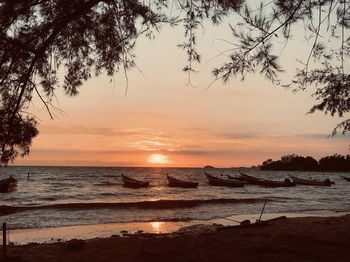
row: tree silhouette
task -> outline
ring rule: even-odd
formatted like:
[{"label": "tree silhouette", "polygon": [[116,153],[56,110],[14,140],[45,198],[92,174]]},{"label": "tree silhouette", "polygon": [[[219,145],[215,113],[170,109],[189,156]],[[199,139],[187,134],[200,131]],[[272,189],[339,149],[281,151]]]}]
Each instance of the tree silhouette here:
[{"label": "tree silhouette", "polygon": [[[59,81],[57,75],[59,68],[64,68],[65,76],[62,85],[68,95],[77,95],[83,82],[104,71],[111,75],[118,71],[126,71],[135,66],[133,50],[141,34],[153,39],[155,31],[159,31],[162,24],[183,25],[185,29],[185,41],[178,46],[187,53],[188,63],[183,69],[188,74],[190,83],[191,72],[195,71],[194,64],[202,59],[196,48],[196,31],[206,19],[215,24],[220,24],[225,16],[238,16],[240,23],[230,25],[234,44],[228,62],[213,70],[214,82],[222,79],[225,83],[233,76],[239,75],[243,78],[249,73],[259,72],[276,84],[281,84],[279,76],[283,69],[274,50],[275,44],[282,39],[287,45],[293,31],[293,27],[301,23],[305,23],[305,34],[312,43],[309,56],[301,65],[295,79],[290,84],[300,91],[317,84],[314,96],[321,102],[310,109],[310,113],[319,110],[332,115],[344,116],[350,110],[349,87],[349,76],[345,69],[345,59],[350,53],[350,38],[345,37],[350,27],[350,5],[344,0],[285,0],[263,1],[255,8],[251,8],[251,1],[237,0],[155,0],[151,1],[131,0],[1,0],[0,8],[0,107],[3,125],[1,129],[1,163],[5,164],[18,155],[10,148],[21,147],[25,144],[25,152],[28,153],[32,138],[37,135],[36,122],[26,111],[34,93],[38,94],[52,118],[52,100]],[[350,130],[350,120],[344,120],[333,130],[334,135],[339,128],[344,134]],[[32,132],[21,132],[23,136],[13,140],[13,130],[27,130],[28,126]],[[176,18],[169,15],[169,9],[177,9],[179,14]],[[339,45],[333,46],[330,41],[336,41]]]},{"label": "tree silhouette", "polygon": [[334,154],[336,155],[324,157],[319,160],[319,166],[321,170],[328,171],[350,171],[350,155],[344,156],[338,154]]},{"label": "tree silhouette", "polygon": [[[36,122],[34,118],[28,116],[24,118],[18,114],[16,114],[9,123],[7,115],[10,113],[3,110],[0,110],[0,141],[6,141],[6,143],[2,143],[1,153],[2,152],[0,161],[6,166],[9,161],[13,161],[18,155],[23,156],[28,155],[32,139],[34,137],[38,134],[38,130],[36,128]],[[11,130],[11,132],[7,131]]]},{"label": "tree silhouette", "polygon": [[280,160],[272,161],[271,159],[264,161],[260,167],[261,170],[268,170],[291,171],[350,171],[350,155],[343,156],[336,154],[332,156],[328,156],[324,157],[317,161],[310,156],[304,157],[293,154],[289,155],[282,156]]}]

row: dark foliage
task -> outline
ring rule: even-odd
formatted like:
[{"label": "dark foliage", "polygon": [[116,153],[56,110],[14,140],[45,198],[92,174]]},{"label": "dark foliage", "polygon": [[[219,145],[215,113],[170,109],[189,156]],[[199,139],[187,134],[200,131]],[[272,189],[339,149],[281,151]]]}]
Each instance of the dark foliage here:
[{"label": "dark foliage", "polygon": [[38,134],[38,130],[36,128],[36,120],[32,117],[27,117],[23,119],[21,115],[17,114],[9,121],[7,112],[0,110],[0,141],[6,141],[6,143],[2,143],[0,163],[4,163],[5,165],[10,161],[12,161],[19,155],[23,157],[29,153],[30,146],[33,138]]},{"label": "dark foliage", "polygon": [[[223,65],[213,70],[215,81],[221,79],[226,83],[232,76],[240,76],[242,80],[250,73],[258,72],[276,84],[281,85],[280,75],[283,69],[279,61],[285,48],[293,37],[293,33],[299,35],[304,35],[304,40],[309,49],[308,57],[299,57],[295,54],[300,63],[297,73],[291,83],[282,86],[292,87],[295,91],[311,89],[315,98],[319,103],[312,107],[309,112],[322,111],[341,118],[350,113],[350,87],[348,67],[344,65],[350,54],[350,39],[348,35],[350,27],[350,1],[342,0],[338,1],[332,0],[315,1],[311,0],[293,0],[289,1],[275,0],[273,1],[246,1],[238,13],[242,21],[236,25],[231,25],[233,37],[232,51],[227,62]],[[345,119],[333,129],[332,136],[340,131],[344,134],[350,132],[350,119]],[[262,2],[258,8],[251,7],[258,2]],[[300,26],[305,27],[304,32],[300,32]]]},{"label": "dark foliage", "polygon": [[271,159],[264,161],[260,167],[261,170],[268,170],[291,171],[350,171],[350,155],[344,156],[336,154],[336,155],[324,157],[318,161],[311,157],[310,156],[304,157],[292,154],[293,155],[289,155],[283,156],[280,160],[274,161]]},{"label": "dark foliage", "polygon": [[336,154],[336,155],[324,157],[319,160],[319,168],[320,170],[329,171],[350,171],[350,155],[344,156]]}]

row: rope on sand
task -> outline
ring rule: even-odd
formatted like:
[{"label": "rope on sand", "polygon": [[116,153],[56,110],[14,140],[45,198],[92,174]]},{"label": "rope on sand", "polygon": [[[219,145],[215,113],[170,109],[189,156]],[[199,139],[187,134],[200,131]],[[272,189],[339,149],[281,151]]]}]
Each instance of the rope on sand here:
[{"label": "rope on sand", "polygon": [[[265,201],[261,212],[260,215],[259,220],[258,218],[257,222],[261,222],[261,220],[263,213],[264,212],[267,201]],[[243,221],[243,223],[247,220],[242,221],[238,221],[233,219],[227,218],[223,218],[221,219],[227,220],[241,224],[242,224]]]}]

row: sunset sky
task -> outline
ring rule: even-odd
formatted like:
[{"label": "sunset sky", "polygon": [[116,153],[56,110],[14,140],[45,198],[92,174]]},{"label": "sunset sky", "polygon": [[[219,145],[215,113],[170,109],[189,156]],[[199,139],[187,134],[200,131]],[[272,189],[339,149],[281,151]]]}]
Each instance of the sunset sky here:
[{"label": "sunset sky", "polygon": [[[212,79],[211,70],[226,59],[225,54],[215,58],[220,52],[232,48],[230,44],[220,39],[232,40],[227,22],[219,28],[207,25],[204,30],[198,33],[198,48],[202,56],[202,63],[195,68],[200,71],[192,76],[193,86],[186,85],[187,75],[181,70],[186,64],[186,54],[175,46],[184,40],[182,27],[174,28],[164,27],[155,40],[140,39],[136,47],[136,62],[142,73],[136,69],[128,73],[129,84],[126,97],[126,83],[124,75],[120,73],[113,78],[102,76],[92,79],[84,84],[78,97],[66,97],[59,88],[57,94],[59,107],[64,113],[55,112],[55,120],[50,120],[41,103],[36,99],[29,109],[41,119],[39,126],[40,134],[34,141],[30,156],[17,159],[15,165],[87,165],[110,166],[198,166],[211,165],[219,167],[245,166],[256,165],[269,158],[276,159],[283,155],[292,153],[312,156],[316,158],[336,153],[349,154],[350,137],[341,135],[331,138],[327,137],[341,119],[326,116],[322,113],[306,114],[315,102],[310,96],[311,92],[294,93],[288,89],[276,86],[259,75],[249,75],[244,82],[233,78],[227,85],[218,82],[207,88]],[[287,82],[295,72],[297,64],[296,58],[304,58],[308,50],[305,42],[297,41],[298,32],[295,39],[282,53],[281,61],[286,73],[281,76]],[[277,55],[282,50],[276,50]]]}]

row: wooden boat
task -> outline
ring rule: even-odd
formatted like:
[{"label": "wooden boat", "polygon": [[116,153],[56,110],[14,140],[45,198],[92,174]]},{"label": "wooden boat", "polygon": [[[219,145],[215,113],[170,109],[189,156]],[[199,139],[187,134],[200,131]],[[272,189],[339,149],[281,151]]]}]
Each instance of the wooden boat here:
[{"label": "wooden boat", "polygon": [[350,177],[341,176],[343,179],[349,182],[350,182]]},{"label": "wooden boat", "polygon": [[243,187],[245,183],[245,182],[234,179],[227,179],[219,178],[208,173],[204,171],[205,175],[208,180],[210,185],[215,186],[220,186],[237,187]]},{"label": "wooden boat", "polygon": [[6,193],[11,192],[16,190],[17,186],[17,180],[11,176],[10,177],[2,180],[0,180],[0,193]]},{"label": "wooden boat", "polygon": [[[239,172],[240,174],[241,175],[236,178],[237,179],[243,181],[245,181],[250,184],[260,184],[262,180],[263,179],[257,178],[253,176],[248,175],[241,172]],[[232,177],[231,175],[230,177]]]},{"label": "wooden boat", "polygon": [[169,187],[173,187],[188,188],[197,188],[197,187],[199,183],[190,181],[185,181],[175,178],[171,176],[167,175],[167,178]]},{"label": "wooden boat", "polygon": [[246,181],[249,184],[257,185],[267,187],[291,187],[297,185],[289,179],[287,178],[283,181],[268,180],[268,179],[259,178],[245,174],[241,172],[240,173],[240,177],[237,178],[242,181]]},{"label": "wooden boat", "polygon": [[331,180],[327,178],[324,180],[308,179],[299,178],[291,175],[288,175],[292,178],[293,182],[299,185],[305,185],[322,186],[330,186],[336,183],[333,181],[329,181]]},{"label": "wooden boat", "polygon": [[123,185],[124,187],[137,188],[141,188],[148,187],[150,183],[147,181],[140,181],[129,177],[123,174],[122,175]]}]

